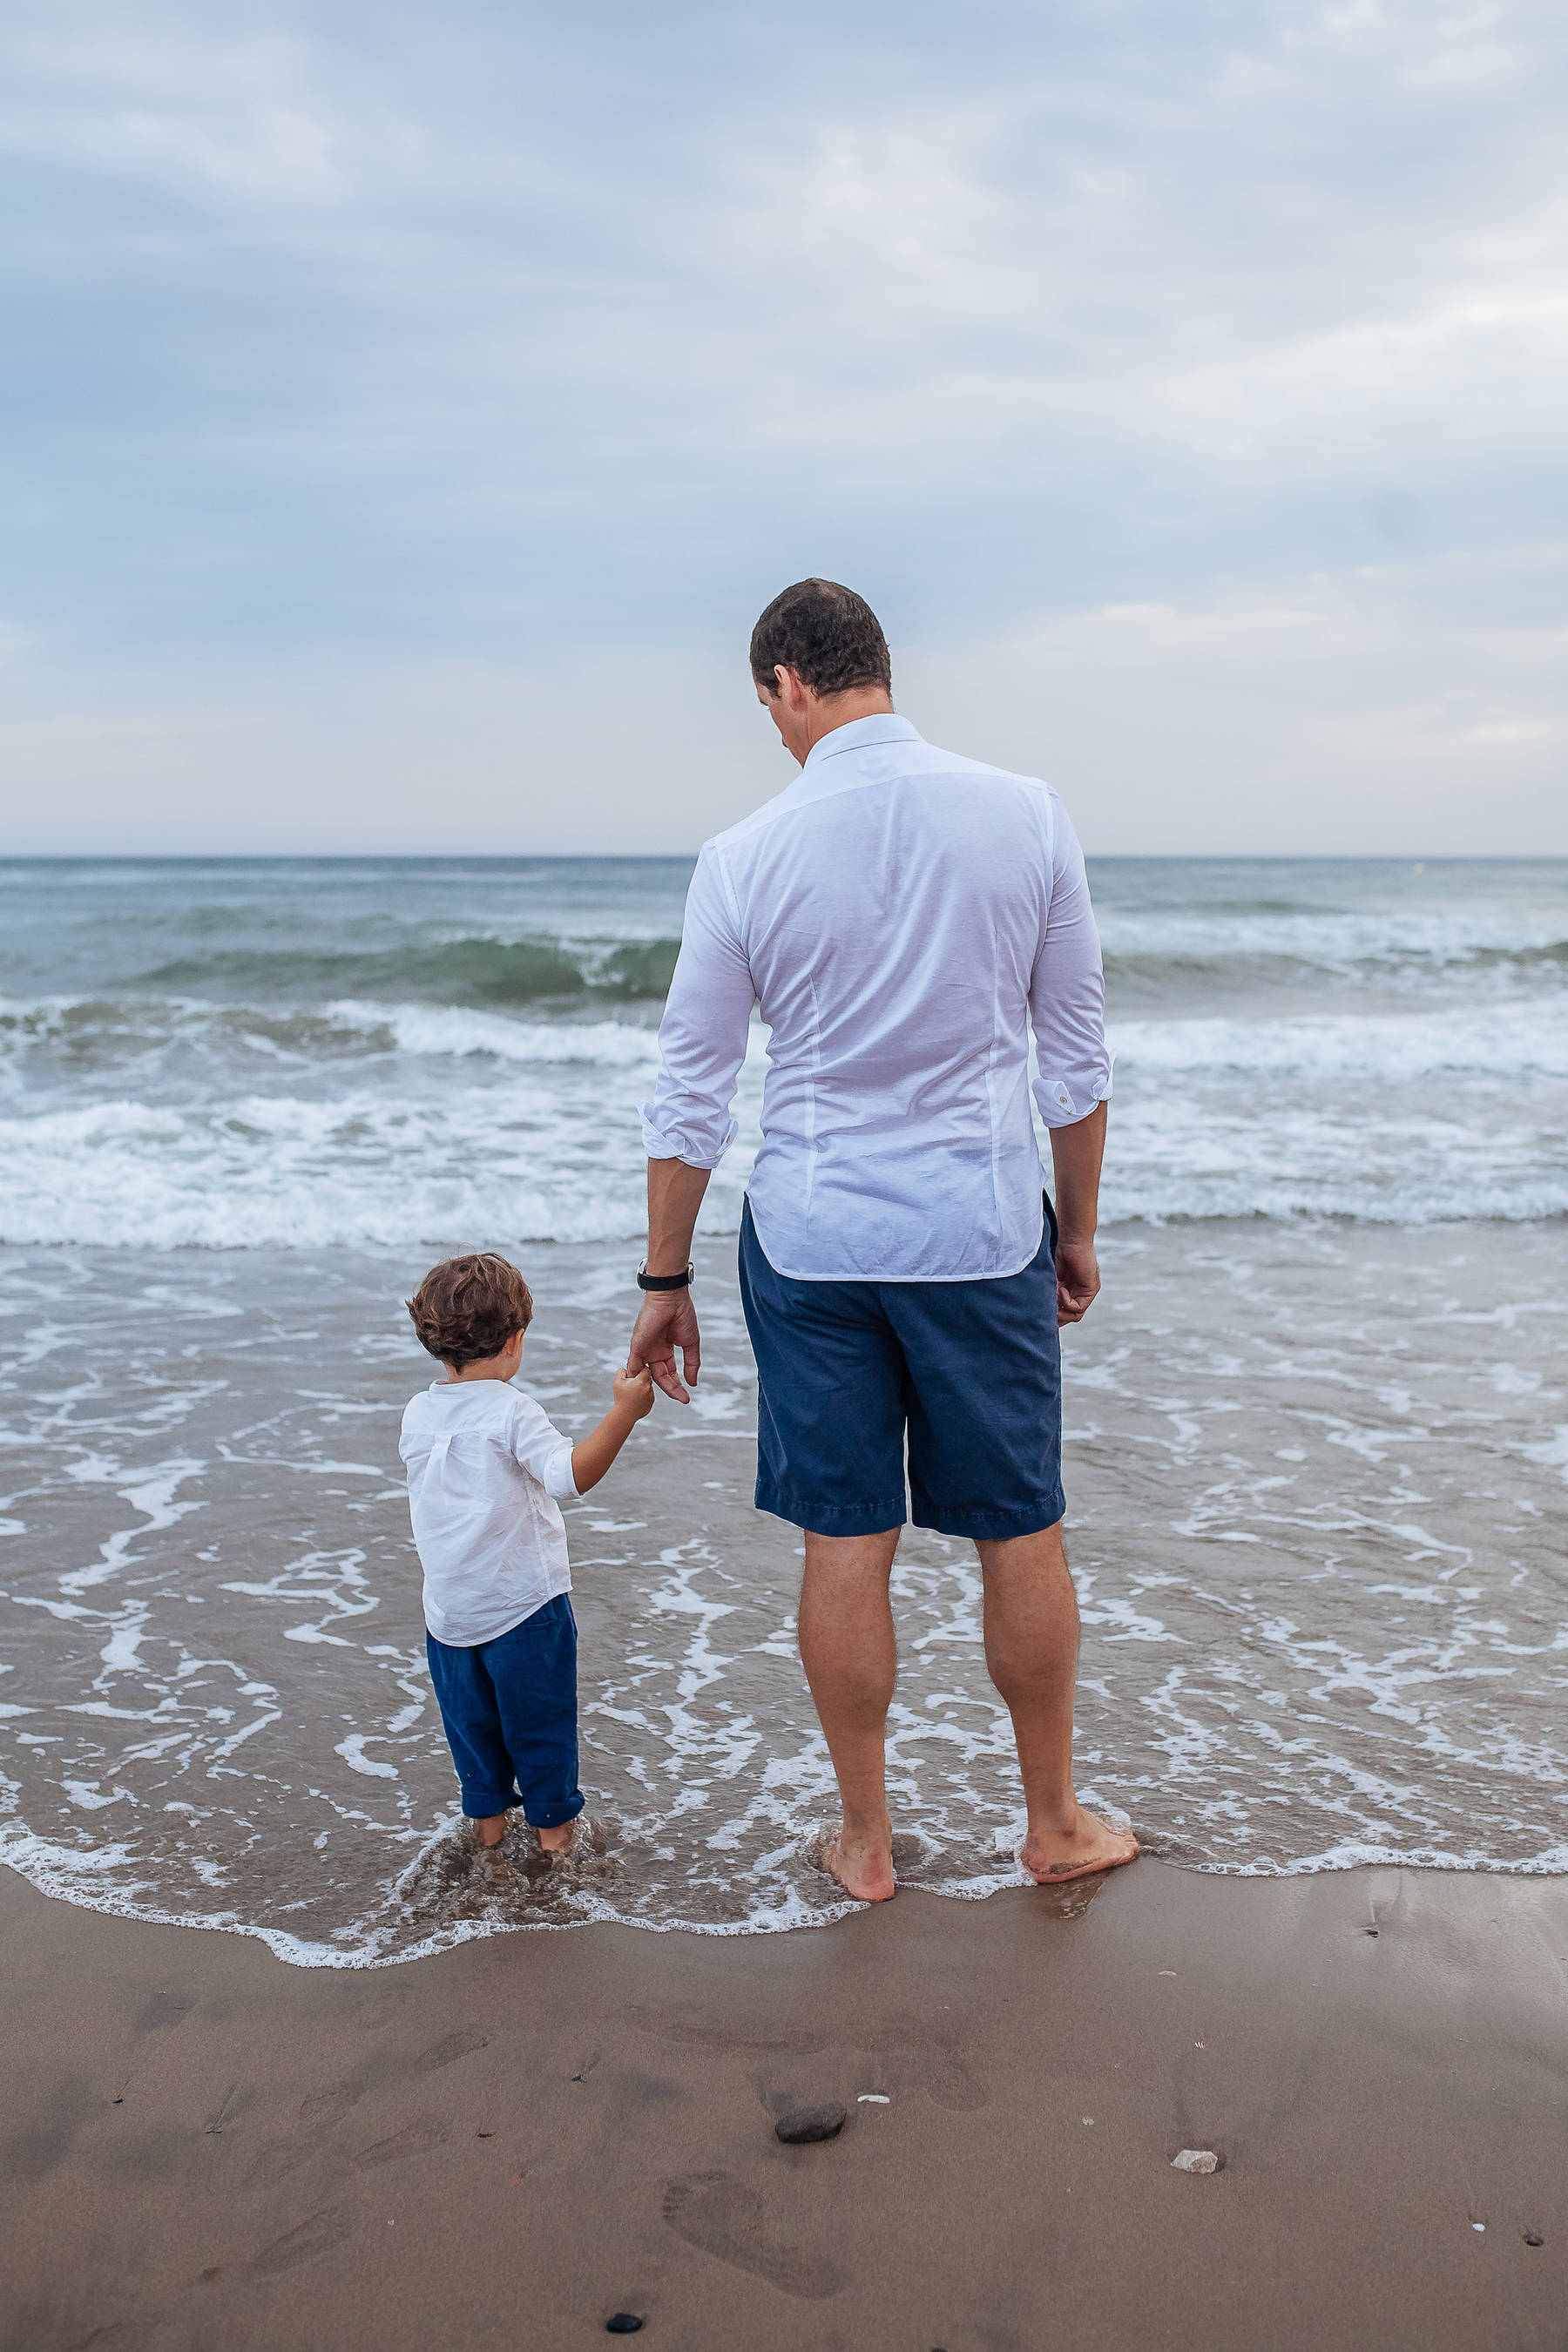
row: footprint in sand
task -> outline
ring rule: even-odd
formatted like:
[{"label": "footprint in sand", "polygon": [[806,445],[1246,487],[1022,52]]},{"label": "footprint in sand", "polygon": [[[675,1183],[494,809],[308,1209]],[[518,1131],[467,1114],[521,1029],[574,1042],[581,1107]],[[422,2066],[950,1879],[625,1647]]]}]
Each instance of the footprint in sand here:
[{"label": "footprint in sand", "polygon": [[488,2037],[474,2029],[455,2031],[426,2050],[416,2062],[421,2070],[433,2071],[445,2067],[465,2055],[487,2045]]},{"label": "footprint in sand", "polygon": [[268,2275],[286,2272],[345,2242],[352,2233],[353,2223],[344,2207],[321,2209],[271,2242],[251,2262],[252,2273]]},{"label": "footprint in sand", "polygon": [[366,2084],[342,2081],[309,2095],[300,2104],[299,2110],[300,2121],[307,2127],[329,2126],[337,2121],[364,2095]]},{"label": "footprint in sand", "polygon": [[115,2320],[94,2329],[86,2336],[77,2340],[71,2352],[153,2352],[153,2347],[165,2342],[171,2323],[161,2315],[151,2318]]},{"label": "footprint in sand", "polygon": [[859,2045],[872,2054],[906,2054],[913,2061],[911,2086],[922,2089],[940,2105],[952,2111],[972,2112],[986,2105],[987,2090],[973,2077],[963,2060],[938,2029],[912,2021],[890,2024],[862,2039]]},{"label": "footprint in sand", "polygon": [[686,2242],[801,2298],[822,2299],[838,2293],[846,2282],[831,2262],[771,2241],[760,2195],[731,2176],[714,2173],[690,2176],[668,2182],[662,2206],[664,2219]]},{"label": "footprint in sand", "polygon": [[434,2118],[426,2118],[412,2124],[368,2147],[352,2159],[356,2169],[364,2169],[425,2152],[446,2142],[449,2135],[446,2126]]},{"label": "footprint in sand", "polygon": [[137,2032],[147,2032],[169,2029],[180,2023],[195,2005],[193,1999],[166,1990],[155,1991],[145,2004],[137,2020]]},{"label": "footprint in sand", "polygon": [[632,2008],[627,2013],[632,2021],[644,2031],[667,2042],[742,2052],[798,2055],[816,2054],[827,2046],[827,2036],[814,2030],[784,2027],[764,2034],[738,2032],[701,2019],[670,2020],[664,2012],[653,2008]]}]

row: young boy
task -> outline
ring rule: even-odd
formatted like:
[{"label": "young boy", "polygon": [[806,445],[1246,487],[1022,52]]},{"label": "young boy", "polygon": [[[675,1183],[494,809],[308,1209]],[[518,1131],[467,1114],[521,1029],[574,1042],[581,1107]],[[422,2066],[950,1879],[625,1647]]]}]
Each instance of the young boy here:
[{"label": "young boy", "polygon": [[412,1400],[403,1418],[399,1452],[406,1466],[413,1531],[422,1568],[430,1670],[461,1789],[463,1809],[487,1849],[501,1843],[507,1810],[521,1803],[546,1853],[567,1853],[584,1800],[577,1785],[576,1640],[565,1532],[558,1501],[584,1495],[602,1479],[653,1401],[652,1377],[616,1371],[612,1410],[592,1434],[575,1446],[554,1428],[539,1404],[512,1388],[534,1306],[523,1276],[502,1257],[481,1253],[436,1265],[407,1304],[421,1345],[444,1363],[447,1377]]}]

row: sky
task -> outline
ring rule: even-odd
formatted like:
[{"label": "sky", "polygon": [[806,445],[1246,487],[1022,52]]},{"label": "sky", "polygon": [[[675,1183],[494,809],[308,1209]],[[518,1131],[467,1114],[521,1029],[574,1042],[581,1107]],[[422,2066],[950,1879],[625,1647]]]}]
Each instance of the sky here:
[{"label": "sky", "polygon": [[1558,0],[988,0],[541,8],[525,0],[98,6],[10,0],[1,32],[0,846],[19,854],[684,852],[784,785],[793,772],[751,689],[745,647],[756,613],[789,580],[825,573],[868,596],[890,638],[896,702],[931,740],[1056,782],[1091,853],[1568,855],[1568,20]]}]

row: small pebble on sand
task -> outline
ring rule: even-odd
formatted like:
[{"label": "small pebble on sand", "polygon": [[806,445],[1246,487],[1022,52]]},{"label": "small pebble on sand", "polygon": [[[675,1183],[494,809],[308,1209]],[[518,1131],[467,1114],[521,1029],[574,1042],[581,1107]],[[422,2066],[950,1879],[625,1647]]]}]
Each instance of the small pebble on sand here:
[{"label": "small pebble on sand", "polygon": [[1173,2168],[1187,2173],[1205,2176],[1214,2174],[1221,2168],[1221,2158],[1215,2151],[1205,2149],[1183,2148],[1172,2160]]},{"label": "small pebble on sand", "polygon": [[890,2103],[889,2095],[876,2094],[861,2094],[858,2095],[858,2104],[880,2104],[885,2105]]},{"label": "small pebble on sand", "polygon": [[610,2315],[605,2324],[605,2332],[619,2334],[639,2332],[644,2324],[640,2316],[627,2312],[618,2312]]},{"label": "small pebble on sand", "polygon": [[783,2143],[793,2145],[822,2141],[837,2136],[847,2119],[847,2111],[842,2105],[831,2104],[791,2110],[775,2122],[775,2136]]}]

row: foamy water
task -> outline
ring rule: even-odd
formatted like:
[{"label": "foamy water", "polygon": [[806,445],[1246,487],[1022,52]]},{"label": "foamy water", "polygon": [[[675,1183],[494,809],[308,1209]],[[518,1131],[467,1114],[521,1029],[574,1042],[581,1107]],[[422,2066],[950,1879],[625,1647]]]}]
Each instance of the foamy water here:
[{"label": "foamy water", "polygon": [[[745,1147],[712,1190],[702,1260],[707,1371],[692,1413],[660,1408],[610,1481],[572,1517],[592,1833],[569,1871],[547,1871],[522,1838],[493,1864],[467,1849],[427,1677],[395,1433],[402,1404],[426,1373],[399,1302],[438,1248],[486,1242],[523,1260],[541,1302],[524,1378],[570,1429],[597,1419],[629,1316],[642,1168],[636,1121],[687,869],[647,866],[14,868],[0,935],[1,1733],[5,1854],[40,1885],[91,1905],[247,1928],[317,1965],[391,1959],[478,1931],[606,1917],[739,1933],[832,1918],[842,1906],[808,1858],[833,1786],[794,1649],[796,1537],[750,1508],[755,1407],[731,1265]],[[1390,1859],[1517,1870],[1565,1869],[1568,1444],[1568,868],[1121,867],[1097,874],[1118,1053],[1104,1297],[1068,1345],[1069,1534],[1085,1619],[1079,1780],[1160,1853],[1198,1868],[1281,1873]],[[1005,1718],[983,1672],[975,1566],[962,1546],[911,1531],[897,1575],[903,1659],[890,1749],[905,1879],[971,1896],[1015,1880],[1020,1815]],[[754,1122],[766,1037],[756,1032],[740,1108]]]}]

